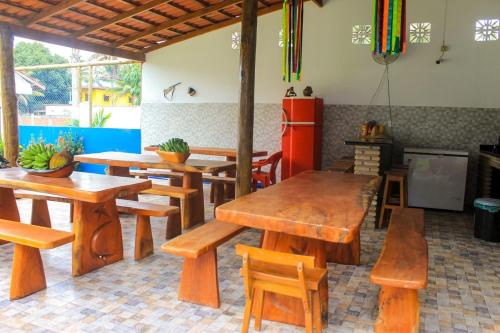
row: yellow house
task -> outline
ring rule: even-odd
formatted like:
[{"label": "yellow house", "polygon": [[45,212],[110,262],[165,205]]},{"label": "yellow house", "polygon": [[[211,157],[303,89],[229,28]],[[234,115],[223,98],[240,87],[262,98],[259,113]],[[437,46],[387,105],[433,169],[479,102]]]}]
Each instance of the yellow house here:
[{"label": "yellow house", "polygon": [[[94,87],[92,90],[92,106],[111,107],[116,107],[133,106],[133,97],[129,94],[121,95],[113,90],[101,87]],[[89,98],[88,93],[88,87],[81,87],[81,102],[88,102]]]}]

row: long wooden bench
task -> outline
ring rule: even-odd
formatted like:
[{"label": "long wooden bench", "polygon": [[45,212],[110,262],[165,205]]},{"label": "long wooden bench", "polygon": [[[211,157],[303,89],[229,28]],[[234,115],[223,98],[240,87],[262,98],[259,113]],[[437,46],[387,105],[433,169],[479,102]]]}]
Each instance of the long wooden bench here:
[{"label": "long wooden bench", "polygon": [[46,288],[46,281],[41,257],[39,249],[50,249],[55,248],[73,241],[75,237],[73,233],[34,225],[23,224],[15,221],[0,220],[0,240],[6,241],[14,243],[14,251],[11,278],[10,297],[11,300],[22,298],[29,295]]},{"label": "long wooden bench", "polygon": [[375,324],[376,333],[389,332],[417,332],[419,325],[419,311],[418,290],[426,287],[428,270],[428,253],[424,230],[424,213],[422,209],[406,208],[398,208],[393,211],[382,252],[370,275],[370,281],[381,286],[379,298],[379,314]]},{"label": "long wooden bench", "polygon": [[73,201],[70,199],[61,196],[37,192],[25,190],[15,190],[14,193],[16,198],[21,199],[31,199],[32,203],[31,224],[51,228],[51,221],[49,212],[47,204],[47,201],[66,203],[70,204],[70,222],[72,222],[73,210]]},{"label": "long wooden bench", "polygon": [[217,221],[212,221],[190,231],[162,245],[162,251],[179,256],[184,257],[183,270],[181,276],[178,296],[179,300],[208,306],[216,308],[220,307],[220,301],[218,284],[217,261],[217,247],[229,240],[244,230],[245,227]]},{"label": "long wooden bench", "polygon": [[[118,212],[123,213],[137,215],[137,220],[135,236],[135,243],[134,260],[140,260],[153,254],[154,250],[153,237],[151,228],[150,217],[167,217],[176,214],[178,215],[180,210],[176,207],[151,203],[134,201],[123,199],[117,199],[116,201]],[[169,239],[181,234],[181,229],[180,222],[177,218],[178,223],[174,225],[171,223],[167,223],[167,238]]]}]

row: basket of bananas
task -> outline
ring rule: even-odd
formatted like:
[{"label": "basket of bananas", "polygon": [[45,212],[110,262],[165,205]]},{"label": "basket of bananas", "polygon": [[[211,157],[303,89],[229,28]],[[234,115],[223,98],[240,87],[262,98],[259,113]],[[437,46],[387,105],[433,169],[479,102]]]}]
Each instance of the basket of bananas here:
[{"label": "basket of bananas", "polygon": [[18,165],[25,170],[28,174],[53,178],[63,178],[68,177],[74,172],[75,162],[73,161],[73,157],[68,151],[59,151],[51,144],[45,144],[41,143],[32,143],[25,149],[21,152],[18,161]]},{"label": "basket of bananas", "polygon": [[189,146],[185,141],[179,138],[173,138],[163,143],[158,146],[158,150],[156,152],[162,160],[169,162],[178,163],[183,163],[187,160],[190,155],[190,151]]}]

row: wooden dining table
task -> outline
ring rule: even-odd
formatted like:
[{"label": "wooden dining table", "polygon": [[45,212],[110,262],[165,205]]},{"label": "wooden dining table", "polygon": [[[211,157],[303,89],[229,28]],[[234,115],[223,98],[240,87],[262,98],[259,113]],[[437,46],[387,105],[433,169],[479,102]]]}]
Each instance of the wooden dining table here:
[{"label": "wooden dining table", "polygon": [[130,177],[130,168],[134,168],[145,169],[149,168],[160,169],[166,169],[183,172],[183,177],[182,184],[177,184],[173,179],[173,185],[181,185],[185,188],[196,189],[199,193],[191,199],[191,205],[189,223],[188,227],[205,222],[203,186],[202,174],[228,171],[235,170],[236,166],[235,162],[211,160],[188,159],[183,163],[174,163],[165,161],[161,159],[156,155],[146,154],[139,154],[115,152],[104,152],[99,153],[79,155],[75,156],[75,160],[84,163],[107,165],[109,170],[110,175],[126,177]]},{"label": "wooden dining table", "polygon": [[[199,155],[216,156],[225,157],[227,161],[235,162],[237,159],[237,149],[233,148],[207,147],[198,147],[190,147],[190,153]],[[229,199],[233,199],[235,194],[235,184],[225,184],[225,196]],[[268,152],[264,150],[253,150],[252,157],[264,157],[268,155]],[[236,169],[225,171],[225,177],[236,177]],[[147,146],[143,148],[146,151],[156,151],[158,148],[158,146]],[[216,175],[219,173],[215,172],[211,175]]]},{"label": "wooden dining table", "polygon": [[[135,193],[151,188],[151,181],[147,180],[117,177],[87,173],[74,172],[69,178],[47,178],[39,176],[30,175],[20,168],[0,169],[0,219],[20,221],[19,213],[13,189],[20,189],[55,195],[73,200],[73,230],[75,237],[72,247],[72,276],[78,276],[123,259],[123,250],[122,233],[116,203],[116,198],[121,195]],[[40,215],[37,219],[43,219]]]},{"label": "wooden dining table", "polygon": [[[262,246],[266,249],[297,254],[315,256],[316,267],[326,267],[328,257],[340,256],[340,262],[345,259],[345,251],[359,261],[360,252],[359,231],[373,196],[377,191],[381,181],[379,177],[319,171],[306,171],[280,183],[239,198],[218,207],[216,211],[218,220],[263,230],[265,231]],[[264,294],[264,319],[304,326],[304,315],[301,301],[290,297],[272,294]],[[328,288],[326,280],[319,290],[322,303],[322,316],[324,323],[328,316]]]}]

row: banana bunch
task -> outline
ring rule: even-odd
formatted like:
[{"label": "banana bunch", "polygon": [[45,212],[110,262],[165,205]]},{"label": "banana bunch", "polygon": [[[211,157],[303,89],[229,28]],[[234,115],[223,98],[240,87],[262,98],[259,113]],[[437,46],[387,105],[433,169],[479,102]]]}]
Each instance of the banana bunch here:
[{"label": "banana bunch", "polygon": [[176,152],[186,154],[188,154],[190,150],[189,149],[189,145],[183,140],[179,138],[173,138],[159,145],[159,149],[162,151],[172,152]]},{"label": "banana bunch", "polygon": [[26,169],[45,170],[49,170],[49,163],[53,155],[57,153],[55,147],[51,144],[46,145],[42,143],[34,143],[29,145],[26,149],[21,152],[19,158],[19,165]]}]

